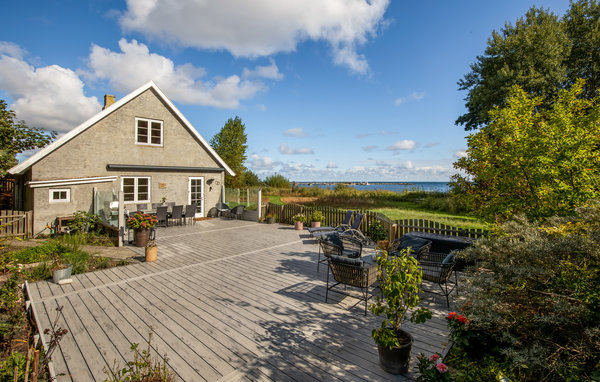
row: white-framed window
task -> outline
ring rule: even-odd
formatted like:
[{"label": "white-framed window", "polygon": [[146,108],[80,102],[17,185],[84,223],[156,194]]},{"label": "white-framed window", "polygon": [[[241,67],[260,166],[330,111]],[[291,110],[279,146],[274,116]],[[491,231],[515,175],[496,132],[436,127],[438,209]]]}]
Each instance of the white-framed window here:
[{"label": "white-framed window", "polygon": [[150,177],[122,177],[121,188],[123,192],[125,202],[150,202],[150,187],[151,181]]},{"label": "white-framed window", "polygon": [[69,188],[65,188],[63,189],[50,189],[49,192],[49,202],[52,203],[66,203],[70,202],[70,190]]},{"label": "white-framed window", "polygon": [[135,143],[140,145],[163,146],[163,122],[158,120],[154,120],[142,118],[136,118],[135,121]]}]

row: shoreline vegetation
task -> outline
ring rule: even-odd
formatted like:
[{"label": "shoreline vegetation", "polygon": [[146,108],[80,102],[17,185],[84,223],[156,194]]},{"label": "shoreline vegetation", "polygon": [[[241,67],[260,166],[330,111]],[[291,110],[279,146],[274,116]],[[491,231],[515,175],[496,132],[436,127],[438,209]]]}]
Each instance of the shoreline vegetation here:
[{"label": "shoreline vegetation", "polygon": [[308,187],[280,188],[268,187],[263,188],[263,195],[270,203],[282,205],[294,203],[310,206],[325,206],[343,209],[365,209],[381,213],[393,220],[410,219],[425,219],[465,229],[485,229],[485,224],[472,215],[472,211],[464,195],[452,192],[426,191],[413,190],[398,192],[383,190],[359,190],[346,184],[338,183],[333,190],[316,186]]}]

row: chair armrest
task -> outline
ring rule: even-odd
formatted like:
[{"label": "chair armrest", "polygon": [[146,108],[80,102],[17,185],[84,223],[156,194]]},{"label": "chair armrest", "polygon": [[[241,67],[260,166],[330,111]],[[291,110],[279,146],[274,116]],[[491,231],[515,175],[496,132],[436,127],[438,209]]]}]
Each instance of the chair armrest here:
[{"label": "chair armrest", "polygon": [[342,243],[342,250],[344,255],[351,257],[361,257],[362,253],[362,243],[358,240],[352,237],[347,236],[343,235],[339,235]]}]

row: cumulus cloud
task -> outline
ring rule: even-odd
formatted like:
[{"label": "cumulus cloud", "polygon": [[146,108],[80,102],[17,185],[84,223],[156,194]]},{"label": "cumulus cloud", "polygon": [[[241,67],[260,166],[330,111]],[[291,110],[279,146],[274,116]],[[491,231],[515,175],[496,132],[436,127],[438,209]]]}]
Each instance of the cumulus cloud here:
[{"label": "cumulus cloud", "polygon": [[279,153],[286,155],[293,155],[310,154],[314,154],[314,153],[313,149],[309,148],[292,148],[287,145],[288,144],[282,143],[279,149]]},{"label": "cumulus cloud", "polygon": [[329,161],[326,167],[328,169],[334,169],[338,168],[337,164],[333,161]]},{"label": "cumulus cloud", "polygon": [[370,145],[362,147],[363,150],[367,152],[371,152],[375,150],[378,147],[375,145]]},{"label": "cumulus cloud", "polygon": [[263,78],[275,80],[279,80],[284,77],[282,73],[280,73],[278,68],[274,60],[270,58],[270,65],[266,66],[257,66],[252,70],[245,68],[244,69],[242,74],[242,78]]},{"label": "cumulus cloud", "polygon": [[69,131],[101,110],[101,105],[96,97],[86,97],[84,93],[84,84],[76,73],[71,70],[55,65],[36,68],[25,60],[26,52],[13,43],[0,43],[0,86],[14,102],[10,106],[19,119],[25,120],[28,125],[63,132]]},{"label": "cumulus cloud", "polygon": [[469,156],[467,155],[469,154],[465,151],[459,151],[461,150],[454,152],[454,156],[458,158],[461,158]]},{"label": "cumulus cloud", "polygon": [[120,52],[115,52],[97,45],[93,44],[89,58],[90,71],[84,74],[91,79],[106,79],[114,90],[125,93],[131,91],[151,79],[173,100],[185,104],[212,106],[220,108],[237,108],[242,100],[251,98],[266,87],[260,81],[243,80],[237,75],[209,80],[201,79],[206,75],[206,71],[189,63],[177,66],[169,58],[150,52],[147,46],[134,40],[130,42],[123,38],[119,42]]},{"label": "cumulus cloud", "polygon": [[424,98],[425,94],[424,92],[414,92],[409,95],[404,97],[397,98],[393,103],[397,106],[408,101],[419,101]]},{"label": "cumulus cloud", "polygon": [[369,70],[365,56],[357,52],[357,48],[365,44],[371,37],[375,37],[378,29],[386,24],[384,15],[391,0],[324,0],[260,0],[251,2],[244,0],[199,1],[173,0],[127,0],[127,10],[121,15],[120,22],[124,30],[140,32],[149,38],[194,48],[226,50],[237,57],[269,56],[279,52],[292,52],[304,40],[325,41],[329,44],[335,64],[346,66],[353,72],[363,74]]},{"label": "cumulus cloud", "polygon": [[283,133],[284,136],[301,137],[303,137],[307,135],[304,130],[303,128],[292,128],[285,130]]},{"label": "cumulus cloud", "polygon": [[269,157],[262,157],[256,154],[252,154],[248,162],[249,166],[256,170],[261,171],[268,170],[272,170],[282,163],[274,161]]},{"label": "cumulus cloud", "polygon": [[403,140],[397,142],[392,145],[387,147],[386,149],[391,151],[406,150],[411,150],[415,148],[416,146],[416,142],[412,140]]}]

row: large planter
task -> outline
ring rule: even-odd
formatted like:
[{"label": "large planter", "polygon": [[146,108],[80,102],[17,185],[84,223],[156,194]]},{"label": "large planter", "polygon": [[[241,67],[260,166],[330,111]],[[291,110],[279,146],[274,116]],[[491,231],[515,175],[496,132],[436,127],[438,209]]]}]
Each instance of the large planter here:
[{"label": "large planter", "polygon": [[152,262],[156,260],[157,258],[157,246],[155,245],[151,247],[145,247],[145,261],[148,262]]},{"label": "large planter", "polygon": [[321,222],[319,221],[312,221],[311,223],[311,227],[314,228],[319,228],[321,226]]},{"label": "large planter", "polygon": [[134,232],[134,245],[138,247],[145,247],[147,244],[149,240],[150,234],[150,229],[135,229]]},{"label": "large planter", "polygon": [[297,230],[303,230],[303,222],[301,221],[295,221],[294,226],[296,231]]},{"label": "large planter", "polygon": [[382,369],[387,372],[395,375],[407,373],[409,369],[409,365],[411,357],[411,349],[414,341],[412,336],[407,332],[401,329],[399,329],[401,340],[404,336],[408,341],[399,347],[396,347],[389,349],[378,344],[379,360],[379,364]]},{"label": "large planter", "polygon": [[275,222],[275,218],[273,217],[270,217],[266,218],[266,223],[269,224],[273,224]]},{"label": "large planter", "polygon": [[72,269],[72,265],[67,265],[66,268],[54,270],[53,273],[53,282],[57,284],[60,280],[67,279],[71,277]]}]

